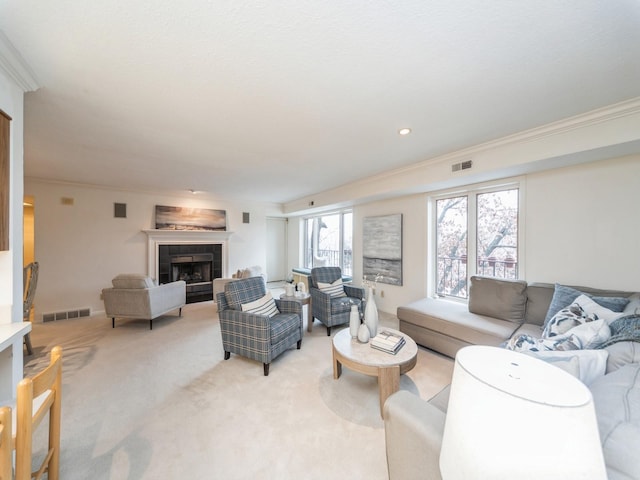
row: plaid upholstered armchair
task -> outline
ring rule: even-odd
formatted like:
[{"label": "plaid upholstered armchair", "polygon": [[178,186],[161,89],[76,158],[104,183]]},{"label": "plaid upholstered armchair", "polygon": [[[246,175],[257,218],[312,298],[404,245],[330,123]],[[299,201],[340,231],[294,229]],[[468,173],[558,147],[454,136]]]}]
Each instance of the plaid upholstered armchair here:
[{"label": "plaid upholstered armchair", "polygon": [[218,292],[217,301],[225,361],[229,359],[232,352],[264,363],[264,376],[269,375],[269,367],[272,360],[295,344],[300,350],[303,336],[302,306],[299,302],[274,299],[267,293],[263,277],[253,277],[245,279],[240,279],[227,283],[223,292]]},{"label": "plaid upholstered armchair", "polygon": [[348,323],[352,304],[357,304],[360,312],[364,312],[364,297],[365,293],[363,288],[342,283],[342,275],[340,267],[318,267],[312,269],[309,281],[309,287],[313,317],[321,321],[327,328],[327,335],[330,336],[332,326]]}]

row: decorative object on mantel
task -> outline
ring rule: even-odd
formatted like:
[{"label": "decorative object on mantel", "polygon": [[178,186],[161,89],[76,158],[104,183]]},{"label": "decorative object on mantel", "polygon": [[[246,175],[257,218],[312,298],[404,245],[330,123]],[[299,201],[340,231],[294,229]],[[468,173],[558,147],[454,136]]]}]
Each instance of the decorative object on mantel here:
[{"label": "decorative object on mantel", "polygon": [[356,304],[352,304],[350,312],[350,323],[349,321],[350,334],[353,339],[356,339],[358,335],[358,331],[360,327],[361,323],[360,319],[360,315],[358,307]]},{"label": "decorative object on mantel", "polygon": [[359,342],[363,343],[367,343],[369,341],[370,337],[370,333],[368,327],[363,323],[359,326],[358,330],[358,334],[357,338]]},{"label": "decorative object on mantel", "polygon": [[164,206],[156,205],[155,212],[156,229],[161,230],[177,230],[200,231],[226,231],[226,210],[207,209],[201,208],[177,207]]},{"label": "decorative object on mantel", "polygon": [[380,283],[402,286],[402,213],[382,216],[368,217],[363,218],[363,274],[370,277],[375,273],[380,273]]},{"label": "decorative object on mantel", "polygon": [[365,275],[363,282],[367,288],[367,296],[364,317],[364,324],[368,327],[371,339],[377,335],[378,327],[378,312],[374,297],[374,290],[381,276],[380,274],[376,274],[374,282],[368,281]]}]

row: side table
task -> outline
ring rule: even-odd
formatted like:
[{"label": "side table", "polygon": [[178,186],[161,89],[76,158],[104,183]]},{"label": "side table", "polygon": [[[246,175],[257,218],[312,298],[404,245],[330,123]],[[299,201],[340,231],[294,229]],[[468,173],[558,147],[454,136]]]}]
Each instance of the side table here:
[{"label": "side table", "polygon": [[301,295],[288,296],[285,294],[281,294],[280,297],[281,300],[297,301],[303,305],[307,305],[307,319],[308,323],[307,327],[307,331],[312,332],[313,318],[311,303],[311,297],[309,293],[305,293]]}]

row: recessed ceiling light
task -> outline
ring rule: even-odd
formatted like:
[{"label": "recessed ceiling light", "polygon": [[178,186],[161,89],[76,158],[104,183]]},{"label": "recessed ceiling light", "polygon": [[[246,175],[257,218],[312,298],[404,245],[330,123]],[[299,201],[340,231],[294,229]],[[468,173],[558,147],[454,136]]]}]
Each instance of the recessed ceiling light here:
[{"label": "recessed ceiling light", "polygon": [[405,136],[411,133],[411,129],[409,128],[401,128],[398,132],[400,136]]}]

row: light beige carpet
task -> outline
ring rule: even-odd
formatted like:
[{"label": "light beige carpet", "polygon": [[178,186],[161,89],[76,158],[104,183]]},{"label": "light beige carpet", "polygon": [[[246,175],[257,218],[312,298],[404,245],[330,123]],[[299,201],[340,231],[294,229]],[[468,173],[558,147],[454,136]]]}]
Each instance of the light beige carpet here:
[{"label": "light beige carpet", "polygon": [[[284,479],[387,479],[383,421],[379,414],[377,380],[345,369],[340,379],[332,379],[331,339],[317,320],[312,333],[305,332],[301,350],[291,349],[272,362],[269,376],[264,378],[262,364],[234,355],[224,362],[220,331],[214,302],[186,305],[182,318],[170,314],[155,320],[152,332],[146,320],[116,320],[116,328],[112,330],[110,318],[96,317],[35,324],[32,335],[35,352],[33,357],[25,357],[25,373],[32,373],[46,364],[52,347],[58,343],[64,348],[61,479]],[[420,347],[417,366],[401,379],[401,388],[428,399],[450,381],[453,361]],[[381,313],[381,324],[397,328],[396,316]],[[38,450],[46,427],[41,426],[33,446]]]}]

